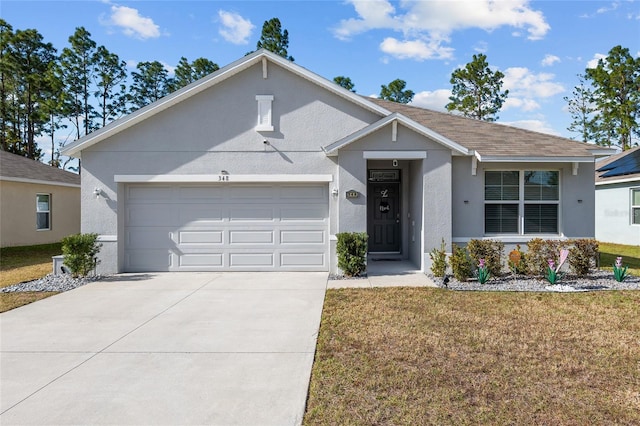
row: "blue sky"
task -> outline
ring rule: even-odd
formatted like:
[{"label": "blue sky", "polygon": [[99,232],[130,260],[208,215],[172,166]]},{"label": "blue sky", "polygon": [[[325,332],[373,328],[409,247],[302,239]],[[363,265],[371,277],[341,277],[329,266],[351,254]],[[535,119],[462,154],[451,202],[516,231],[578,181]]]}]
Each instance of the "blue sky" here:
[{"label": "blue sky", "polygon": [[490,66],[505,73],[504,87],[511,92],[497,122],[567,137],[575,136],[566,130],[571,121],[563,97],[569,96],[578,82],[577,76],[616,45],[628,48],[633,56],[640,56],[640,2],[631,0],[611,1],[491,1],[487,0],[427,1],[350,0],[342,1],[211,1],[51,1],[1,0],[0,16],[16,29],[35,28],[60,51],[68,45],[68,38],[79,25],[85,27],[97,43],[116,53],[133,68],[137,62],[159,60],[171,71],[182,55],[190,61],[203,56],[223,66],[255,49],[264,21],[277,16],[289,33],[289,52],[298,64],[328,79],[341,75],[351,78],[359,95],[378,95],[381,86],[397,78],[405,80],[408,88],[415,92],[414,105],[443,110],[450,94],[452,72],[470,62],[474,54],[485,53]]}]

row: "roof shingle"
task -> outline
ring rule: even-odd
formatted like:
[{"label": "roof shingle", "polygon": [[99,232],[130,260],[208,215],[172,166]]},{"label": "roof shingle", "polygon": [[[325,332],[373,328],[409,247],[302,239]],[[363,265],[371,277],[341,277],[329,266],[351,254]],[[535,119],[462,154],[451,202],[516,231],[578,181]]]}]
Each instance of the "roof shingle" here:
[{"label": "roof shingle", "polygon": [[4,151],[0,150],[0,180],[9,179],[22,179],[51,182],[51,184],[61,183],[63,184],[80,185],[80,176],[76,174],[56,168],[34,160]]}]

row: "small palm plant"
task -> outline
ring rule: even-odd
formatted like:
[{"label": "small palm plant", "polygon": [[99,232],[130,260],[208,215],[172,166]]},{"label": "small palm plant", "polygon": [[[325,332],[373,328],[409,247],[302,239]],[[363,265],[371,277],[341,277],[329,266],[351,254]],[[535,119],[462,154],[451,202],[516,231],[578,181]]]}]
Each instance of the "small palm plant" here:
[{"label": "small palm plant", "polygon": [[488,279],[490,275],[490,272],[489,272],[484,259],[479,259],[479,263],[476,275],[477,275],[478,282],[481,284],[485,284]]},{"label": "small palm plant", "polygon": [[560,269],[566,260],[569,254],[569,250],[563,249],[560,252],[560,256],[558,265],[556,266],[553,259],[549,259],[548,262],[547,273],[545,277],[550,284],[554,285],[561,279],[564,274],[560,273]]}]

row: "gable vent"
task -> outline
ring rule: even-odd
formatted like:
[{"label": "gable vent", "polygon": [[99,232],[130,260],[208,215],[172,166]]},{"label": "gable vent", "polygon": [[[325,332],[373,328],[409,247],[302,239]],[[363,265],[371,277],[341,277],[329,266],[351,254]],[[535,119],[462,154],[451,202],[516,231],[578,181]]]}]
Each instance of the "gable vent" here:
[{"label": "gable vent", "polygon": [[257,122],[256,131],[273,131],[274,129],[272,122],[272,104],[274,97],[273,95],[257,95],[256,99],[258,103],[258,118]]}]

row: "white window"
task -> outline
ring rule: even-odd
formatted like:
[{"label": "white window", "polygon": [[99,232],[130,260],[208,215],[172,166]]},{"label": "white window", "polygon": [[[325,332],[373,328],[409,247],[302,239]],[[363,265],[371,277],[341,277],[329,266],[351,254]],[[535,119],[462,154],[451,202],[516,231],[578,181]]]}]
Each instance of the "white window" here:
[{"label": "white window", "polygon": [[51,194],[36,194],[36,230],[51,230]]},{"label": "white window", "polygon": [[258,102],[258,117],[256,129],[258,131],[273,131],[274,129],[272,122],[272,102],[275,96],[271,95],[257,95],[256,99]]},{"label": "white window", "polygon": [[640,188],[631,189],[631,214],[632,224],[640,225]]},{"label": "white window", "polygon": [[485,171],[485,234],[557,234],[559,230],[559,171],[523,171]]}]

